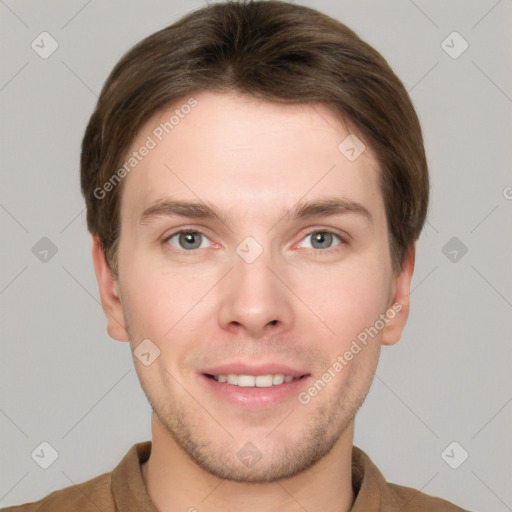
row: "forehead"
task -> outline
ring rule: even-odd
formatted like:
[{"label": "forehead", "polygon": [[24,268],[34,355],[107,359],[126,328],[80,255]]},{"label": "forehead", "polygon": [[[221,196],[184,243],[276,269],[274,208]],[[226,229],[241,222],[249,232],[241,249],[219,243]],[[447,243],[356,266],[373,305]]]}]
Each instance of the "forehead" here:
[{"label": "forehead", "polygon": [[[222,205],[225,210],[236,208],[238,214],[245,212],[248,216],[293,205],[300,200],[339,194],[350,200],[365,204],[377,217],[384,204],[378,187],[378,166],[371,148],[364,141],[362,136],[323,104],[284,104],[264,101],[240,94],[204,91],[176,102],[173,106],[159,112],[148,121],[139,132],[126,157],[138,152],[136,167],[124,178],[121,210],[122,218],[135,218],[152,203],[167,195],[180,198]],[[356,143],[355,152],[365,148],[358,158],[353,159],[354,151],[346,153]]]}]

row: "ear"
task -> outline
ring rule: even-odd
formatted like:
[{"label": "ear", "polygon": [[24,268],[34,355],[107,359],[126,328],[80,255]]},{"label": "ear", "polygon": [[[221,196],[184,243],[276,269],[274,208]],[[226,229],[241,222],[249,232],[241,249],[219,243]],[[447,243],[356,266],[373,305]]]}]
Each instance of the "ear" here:
[{"label": "ear", "polygon": [[97,236],[92,236],[92,257],[103,310],[105,314],[107,322],[107,331],[110,337],[119,341],[129,341],[124,314],[121,303],[116,290],[117,282],[114,278],[106,260],[105,254],[102,246]]},{"label": "ear", "polygon": [[398,342],[400,338],[408,318],[410,306],[410,288],[415,262],[415,242],[406,250],[402,267],[402,271],[398,277],[394,277],[393,288],[387,314],[386,315],[389,320],[383,331],[382,341],[382,345],[392,345]]}]

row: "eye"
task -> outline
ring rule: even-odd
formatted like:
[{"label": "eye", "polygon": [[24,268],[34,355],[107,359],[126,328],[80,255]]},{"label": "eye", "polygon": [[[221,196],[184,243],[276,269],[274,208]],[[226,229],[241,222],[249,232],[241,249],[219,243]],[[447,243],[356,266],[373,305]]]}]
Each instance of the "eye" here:
[{"label": "eye", "polygon": [[306,237],[302,240],[306,240],[311,237],[311,242],[308,248],[319,249],[329,249],[333,247],[332,243],[335,238],[339,240],[339,243],[334,246],[341,245],[345,241],[338,235],[329,231],[317,230],[318,231],[313,231],[306,235]]},{"label": "eye", "polygon": [[202,243],[210,240],[199,231],[189,230],[181,230],[171,235],[164,240],[164,242],[169,243],[174,247],[184,250],[189,251],[196,249],[201,249],[209,246]]}]

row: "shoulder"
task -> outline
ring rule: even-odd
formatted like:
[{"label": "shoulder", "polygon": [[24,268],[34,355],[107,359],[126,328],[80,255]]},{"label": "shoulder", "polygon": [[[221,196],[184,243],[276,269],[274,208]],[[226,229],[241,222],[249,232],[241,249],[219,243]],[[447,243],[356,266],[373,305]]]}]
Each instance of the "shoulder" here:
[{"label": "shoulder", "polygon": [[469,512],[442,498],[425,494],[416,489],[388,482],[367,454],[358,447],[353,446],[352,471],[353,486],[357,493],[357,497],[354,504],[354,512],[372,510],[410,512]]},{"label": "shoulder", "polygon": [[151,441],[145,441],[132,446],[112,472],[106,473],[81,483],[69,486],[53,492],[40,500],[15,506],[0,509],[0,512],[99,512],[115,512],[119,509],[124,510],[132,506],[134,510],[150,510],[157,512],[152,506],[143,482],[139,465],[147,460],[151,451]]},{"label": "shoulder", "polygon": [[40,500],[16,506],[0,509],[0,512],[69,512],[73,511],[90,512],[99,512],[97,511],[107,512],[116,510],[111,492],[111,473],[105,473],[90,480],[55,491]]},{"label": "shoulder", "polygon": [[422,493],[416,489],[391,483],[386,483],[390,501],[393,501],[396,505],[400,507],[400,511],[405,512],[468,512],[454,504],[443,499]]}]

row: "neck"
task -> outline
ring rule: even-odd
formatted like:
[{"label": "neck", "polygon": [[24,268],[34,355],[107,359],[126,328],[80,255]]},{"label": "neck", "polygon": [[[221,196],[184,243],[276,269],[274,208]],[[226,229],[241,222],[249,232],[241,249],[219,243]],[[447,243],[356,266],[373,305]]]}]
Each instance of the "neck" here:
[{"label": "neck", "polygon": [[273,482],[255,483],[234,482],[220,479],[203,470],[176,443],[153,412],[152,417],[152,448],[150,458],[142,466],[142,477],[152,502],[160,512],[168,512],[180,510],[193,512],[199,510],[211,512],[242,509],[246,512],[286,512],[307,510],[309,512],[348,512],[355,498],[353,493],[351,467],[354,424],[350,424],[328,454],[312,466],[292,477]]}]

